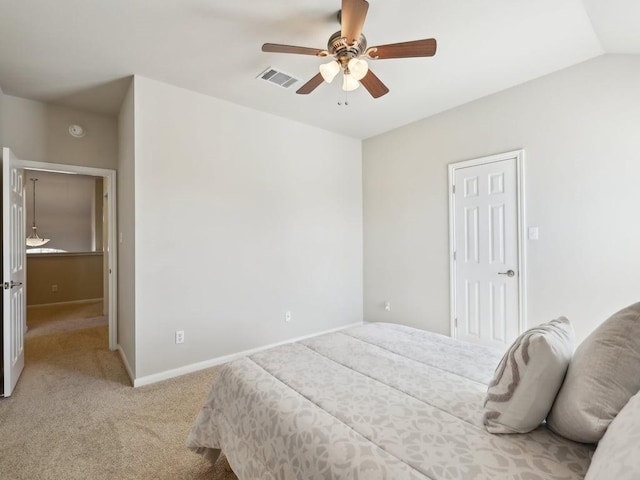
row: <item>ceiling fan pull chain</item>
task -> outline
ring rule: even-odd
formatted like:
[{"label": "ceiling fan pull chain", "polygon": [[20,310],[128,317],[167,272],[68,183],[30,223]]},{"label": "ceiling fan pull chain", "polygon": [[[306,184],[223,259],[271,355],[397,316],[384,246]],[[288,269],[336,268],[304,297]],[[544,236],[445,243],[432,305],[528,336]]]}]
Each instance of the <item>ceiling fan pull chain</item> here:
[{"label": "ceiling fan pull chain", "polygon": [[338,82],[338,86],[340,93],[344,92],[344,102],[340,101],[340,100],[337,102],[338,106],[343,106],[341,105],[347,106],[349,105],[348,98],[348,92],[347,90],[343,90],[339,83]]}]

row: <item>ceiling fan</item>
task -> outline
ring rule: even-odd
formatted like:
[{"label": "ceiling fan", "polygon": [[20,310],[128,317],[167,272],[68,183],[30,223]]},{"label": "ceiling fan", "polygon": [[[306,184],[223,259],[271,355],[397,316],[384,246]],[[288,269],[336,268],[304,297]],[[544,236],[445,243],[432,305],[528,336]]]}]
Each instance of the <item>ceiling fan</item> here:
[{"label": "ceiling fan", "polygon": [[346,91],[356,90],[361,83],[373,98],[378,98],[389,92],[388,88],[369,68],[366,59],[370,60],[416,57],[429,57],[435,55],[437,46],[436,39],[426,39],[383,45],[372,47],[367,47],[367,41],[362,31],[369,6],[367,0],[342,0],[342,8],[338,15],[338,19],[341,24],[341,30],[333,34],[329,39],[326,50],[295,46],[267,43],[262,46],[262,52],[301,54],[322,57],[333,57],[331,61],[320,66],[320,72],[297,90],[297,94],[309,94],[314,90],[324,81],[330,83],[341,72],[343,73],[342,84],[342,89]]}]

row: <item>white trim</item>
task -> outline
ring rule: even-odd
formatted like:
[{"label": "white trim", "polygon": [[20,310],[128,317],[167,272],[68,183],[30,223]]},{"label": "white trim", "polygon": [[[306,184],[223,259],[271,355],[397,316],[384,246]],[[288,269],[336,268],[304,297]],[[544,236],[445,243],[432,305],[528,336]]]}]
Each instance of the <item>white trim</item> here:
[{"label": "white trim", "polygon": [[125,353],[123,349],[122,349],[120,345],[117,345],[116,348],[119,352],[126,371],[129,377],[130,381],[133,386],[134,383],[134,375]]},{"label": "white trim", "polygon": [[99,298],[85,299],[69,301],[40,304],[27,305],[27,308],[38,307],[55,306],[64,305],[81,304],[97,302],[103,302],[104,299],[101,297]]},{"label": "white trim", "polygon": [[208,368],[269,349],[279,346],[295,342],[317,336],[338,331],[356,326],[361,326],[364,322],[357,322],[355,323],[295,338],[263,346],[208,360],[192,364],[158,373],[134,379],[133,386],[138,387],[147,385]]},{"label": "white trim", "polygon": [[45,170],[80,174],[92,176],[100,176],[108,180],[108,218],[107,218],[109,241],[109,251],[105,252],[108,256],[108,263],[110,272],[109,283],[109,309],[108,313],[109,335],[109,349],[114,350],[118,349],[117,340],[117,230],[116,200],[117,196],[116,181],[116,171],[112,169],[108,169],[75,165],[59,164],[44,162],[24,160],[20,160],[17,165],[24,169],[35,170]]},{"label": "white trim", "polygon": [[527,326],[526,253],[526,243],[524,234],[526,222],[525,195],[525,175],[524,164],[525,154],[524,149],[512,151],[474,159],[448,164],[448,184],[449,206],[448,212],[449,220],[449,236],[450,308],[450,336],[456,338],[455,319],[456,315],[455,306],[455,264],[454,260],[455,234],[454,216],[455,200],[453,189],[455,182],[455,170],[465,168],[507,160],[515,158],[516,162],[516,191],[518,222],[517,220],[518,264],[518,278],[519,334],[526,330]]}]

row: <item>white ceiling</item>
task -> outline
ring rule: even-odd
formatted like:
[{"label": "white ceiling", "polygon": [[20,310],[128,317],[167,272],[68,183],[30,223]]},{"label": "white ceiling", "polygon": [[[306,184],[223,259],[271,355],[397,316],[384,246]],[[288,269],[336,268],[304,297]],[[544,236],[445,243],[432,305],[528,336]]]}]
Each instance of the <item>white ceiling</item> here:
[{"label": "white ceiling", "polygon": [[[324,84],[308,96],[295,95],[295,90],[317,72],[322,59],[311,56],[263,53],[260,49],[264,41],[325,49],[329,36],[340,28],[335,17],[341,0],[273,0],[267,1],[195,0],[0,0],[0,85],[4,93],[109,114],[117,113],[130,75],[137,74],[357,138],[365,138],[606,53],[640,54],[640,0],[371,0],[364,31],[370,46],[433,37],[439,41],[436,57],[370,61],[371,68],[389,88],[391,93],[374,101],[362,87],[349,95],[349,107],[336,104],[345,97],[335,84]],[[270,65],[302,79],[290,89],[283,89],[255,78]]]}]

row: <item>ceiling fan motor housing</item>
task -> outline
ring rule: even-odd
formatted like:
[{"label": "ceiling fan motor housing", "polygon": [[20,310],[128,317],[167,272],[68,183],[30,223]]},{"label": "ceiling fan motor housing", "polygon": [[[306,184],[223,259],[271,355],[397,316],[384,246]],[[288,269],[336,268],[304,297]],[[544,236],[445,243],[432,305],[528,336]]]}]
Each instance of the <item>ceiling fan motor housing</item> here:
[{"label": "ceiling fan motor housing", "polygon": [[343,65],[347,63],[350,59],[358,57],[366,51],[367,47],[367,42],[364,34],[360,34],[359,39],[352,44],[349,44],[346,38],[342,36],[341,30],[331,36],[328,42],[327,47],[328,52],[332,55]]}]

